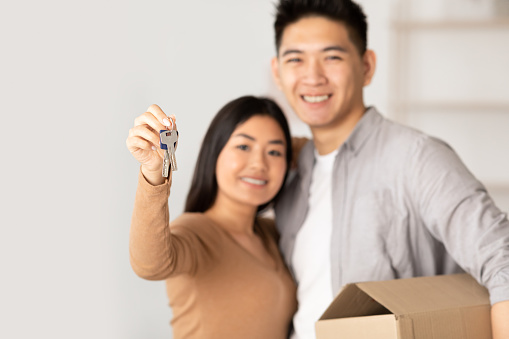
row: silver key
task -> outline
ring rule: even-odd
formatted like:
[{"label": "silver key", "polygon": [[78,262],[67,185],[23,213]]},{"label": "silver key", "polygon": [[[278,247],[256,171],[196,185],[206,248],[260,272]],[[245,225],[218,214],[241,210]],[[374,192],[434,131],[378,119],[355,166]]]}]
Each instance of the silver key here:
[{"label": "silver key", "polygon": [[169,176],[170,158],[169,153],[167,149],[165,149],[164,152],[163,164],[162,171],[162,175],[163,177],[167,177]]},{"label": "silver key", "polygon": [[161,149],[165,149],[165,153],[163,161],[163,171],[162,175],[168,178],[170,166],[172,171],[177,171],[177,166],[175,154],[175,151],[178,144],[178,130],[161,130],[160,133],[160,143]]}]

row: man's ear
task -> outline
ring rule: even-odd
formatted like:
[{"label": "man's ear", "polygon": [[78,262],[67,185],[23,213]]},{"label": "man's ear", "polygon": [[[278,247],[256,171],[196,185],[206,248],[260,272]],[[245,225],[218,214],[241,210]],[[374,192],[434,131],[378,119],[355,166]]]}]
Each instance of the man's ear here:
[{"label": "man's ear", "polygon": [[376,55],[374,51],[372,50],[366,50],[363,57],[364,76],[363,86],[366,86],[370,84],[374,75],[376,68]]},{"label": "man's ear", "polygon": [[271,67],[273,79],[278,88],[281,90],[281,84],[279,70],[279,61],[277,57],[273,57],[271,61]]}]

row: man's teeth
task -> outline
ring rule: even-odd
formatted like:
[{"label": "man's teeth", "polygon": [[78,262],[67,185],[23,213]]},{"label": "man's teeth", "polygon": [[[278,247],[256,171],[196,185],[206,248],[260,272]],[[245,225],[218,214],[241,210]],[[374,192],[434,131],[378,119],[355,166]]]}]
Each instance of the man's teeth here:
[{"label": "man's teeth", "polygon": [[303,96],[304,100],[307,102],[313,103],[317,103],[322,102],[328,99],[330,97],[327,95],[324,95],[320,96]]},{"label": "man's teeth", "polygon": [[240,179],[248,183],[258,185],[265,185],[267,182],[268,181],[255,179],[251,178],[243,177]]}]

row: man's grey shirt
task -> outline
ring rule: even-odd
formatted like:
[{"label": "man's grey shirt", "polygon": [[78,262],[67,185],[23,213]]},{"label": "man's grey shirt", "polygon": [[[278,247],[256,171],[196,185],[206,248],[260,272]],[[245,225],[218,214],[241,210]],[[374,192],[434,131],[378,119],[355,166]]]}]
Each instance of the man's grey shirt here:
[{"label": "man's grey shirt", "polygon": [[[345,143],[341,146],[335,159],[332,182],[333,228],[331,239],[331,261],[332,287],[335,295],[345,283],[393,279],[467,272],[488,288],[492,304],[509,298],[509,222],[506,215],[497,208],[483,185],[472,175],[452,149],[442,141],[410,128],[386,119],[373,108],[369,108]],[[314,145],[310,140],[301,151],[297,170],[290,177],[275,207],[277,225],[281,234],[280,246],[287,264],[292,271],[292,257],[296,236],[306,217],[314,157]]]}]

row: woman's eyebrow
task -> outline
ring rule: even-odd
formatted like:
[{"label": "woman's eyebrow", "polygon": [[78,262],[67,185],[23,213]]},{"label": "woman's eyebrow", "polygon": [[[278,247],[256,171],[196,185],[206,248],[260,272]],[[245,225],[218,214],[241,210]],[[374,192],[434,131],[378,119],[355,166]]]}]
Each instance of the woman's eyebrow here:
[{"label": "woman's eyebrow", "polygon": [[243,133],[239,133],[233,136],[236,137],[243,137],[254,141],[257,140],[253,137],[249,135]]},{"label": "woman's eyebrow", "polygon": [[[244,133],[240,133],[236,134],[232,137],[241,137],[246,138],[253,141],[256,141],[256,138],[253,137]],[[278,144],[283,145],[286,143],[281,139],[274,139],[276,140],[271,140],[267,143],[272,144]]]}]

